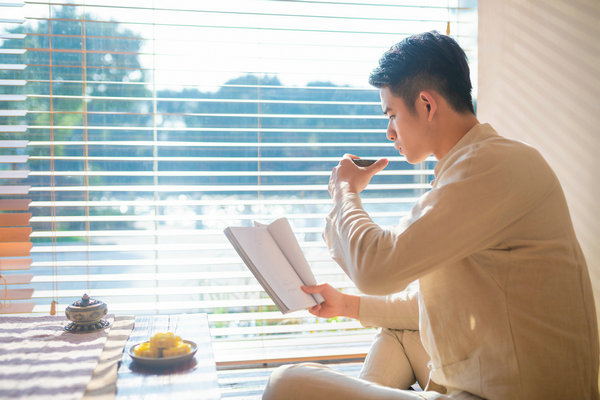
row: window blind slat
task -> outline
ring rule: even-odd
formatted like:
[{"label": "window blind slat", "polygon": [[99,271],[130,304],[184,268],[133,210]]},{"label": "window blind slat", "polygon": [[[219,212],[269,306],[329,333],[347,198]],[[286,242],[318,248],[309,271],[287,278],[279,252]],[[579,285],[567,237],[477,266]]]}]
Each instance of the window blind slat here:
[{"label": "window blind slat", "polygon": [[27,67],[26,66],[25,64],[0,64],[0,70],[23,70]]},{"label": "window blind slat", "polygon": [[29,141],[23,140],[0,140],[0,148],[24,148],[27,146],[28,142]]},{"label": "window blind slat", "polygon": [[0,163],[8,163],[12,164],[21,163],[26,163],[28,159],[28,155],[11,155],[5,156],[7,155],[4,155],[0,156]]},{"label": "window blind slat", "polygon": [[[107,176],[137,176],[180,177],[184,176],[193,177],[219,177],[232,176],[236,177],[245,176],[287,176],[291,177],[306,176],[329,176],[331,172],[323,171],[301,171],[293,170],[291,171],[158,171],[154,172],[150,171],[65,171],[43,172],[36,172],[32,173],[28,171],[22,172],[34,176]],[[381,171],[378,176],[384,176],[388,175],[395,176],[401,176],[408,175],[412,176],[419,175],[424,175],[429,176],[433,175],[433,170],[392,170],[388,171]],[[19,170],[13,174],[22,173]]]},{"label": "window blind slat", "polygon": [[23,39],[27,36],[24,34],[12,34],[0,33],[0,39]]},{"label": "window blind slat", "polygon": [[[24,101],[28,98],[27,97],[26,95],[18,95],[0,94],[0,101]],[[16,86],[21,86],[21,81],[15,80],[17,81],[12,81],[4,80],[4,82],[8,82],[2,86],[13,86],[10,82],[15,82],[18,84],[14,86]]]},{"label": "window blind slat", "polygon": [[[253,293],[257,295],[262,292],[262,288],[259,284],[238,285],[233,284],[229,285],[205,287],[175,286],[155,288],[155,287],[143,287],[134,288],[128,291],[128,295],[138,296],[145,295],[174,295],[197,294],[223,294],[234,295],[242,293]],[[95,291],[97,296],[119,296],[123,294],[121,289],[96,289]],[[79,291],[75,290],[61,290],[61,295],[67,297],[72,296],[77,297]],[[35,297],[47,297],[51,295],[48,291],[37,290]],[[343,284],[332,282],[337,287],[342,288],[352,286],[348,283]]]},{"label": "window blind slat", "polygon": [[[147,161],[182,162],[274,162],[290,162],[290,160],[297,162],[337,162],[342,157],[296,157],[292,158],[278,157],[229,157],[225,156],[195,157],[191,156],[183,157],[146,157],[142,156],[136,157],[96,156],[30,156],[30,160],[57,160],[80,161],[125,161],[135,162]],[[404,158],[385,157],[392,161],[405,161]]]},{"label": "window blind slat", "polygon": [[17,227],[15,228],[0,228],[0,242],[29,242],[29,238],[32,231],[32,227]]},{"label": "window blind slat", "polygon": [[18,170],[16,171],[0,171],[0,179],[23,179],[27,178],[29,174],[29,170]]},{"label": "window blind slat", "polygon": [[[9,289],[5,292],[5,296],[6,294],[8,298],[15,300],[26,300],[31,299],[33,293],[33,289]],[[0,296],[2,296],[1,293]]]},{"label": "window blind slat", "polygon": [[50,98],[54,99],[88,101],[94,100],[101,101],[105,100],[118,101],[155,101],[166,102],[189,103],[223,103],[278,104],[307,105],[315,105],[362,106],[379,106],[378,101],[371,101],[367,102],[361,101],[344,101],[322,100],[306,100],[268,99],[258,98],[254,99],[226,98],[210,99],[212,98],[195,98],[145,97],[106,96],[86,96],[64,95],[57,95],[53,96],[36,94],[28,97],[43,99]]},{"label": "window blind slat", "polygon": [[0,259],[0,271],[18,270],[27,269],[29,268],[32,262],[32,258],[22,258],[14,259],[16,258],[4,259]]},{"label": "window blind slat", "polygon": [[[34,303],[30,302],[22,302],[18,303],[10,303],[3,306],[1,310],[3,314],[18,314],[31,313],[34,309]],[[0,298],[3,299],[3,295],[0,293]],[[0,37],[1,39],[1,34]]]},{"label": "window blind slat", "polygon": [[30,186],[24,186],[11,185],[7,186],[0,186],[0,195],[25,195],[29,194]]},{"label": "window blind slat", "polygon": [[[11,80],[5,79],[0,79],[0,86],[23,86],[25,85],[27,81],[26,80],[22,80],[10,79]],[[24,101],[26,98],[25,96],[21,96],[20,99]]]},{"label": "window blind slat", "polygon": [[[203,260],[193,260],[181,257],[176,259],[169,259],[163,258],[156,261],[152,259],[134,260],[127,260],[111,259],[106,261],[116,266],[123,266],[127,265],[136,266],[153,266],[157,263],[166,266],[172,265],[180,263],[184,266],[204,264],[209,265],[216,265],[219,267],[209,271],[205,271],[173,272],[169,273],[143,272],[134,273],[114,271],[87,277],[87,274],[77,274],[71,273],[64,275],[58,275],[56,279],[59,279],[64,282],[76,282],[88,280],[93,281],[145,281],[198,280],[233,279],[253,277],[247,269],[236,268],[242,264],[238,257],[225,258],[223,257],[219,258],[220,263],[213,259],[208,258]],[[321,275],[333,275],[338,274],[343,275],[343,272],[336,268],[330,268],[326,267],[318,270]],[[55,277],[48,275],[36,275],[34,281],[41,283],[46,283],[51,282]],[[61,266],[71,267],[72,266],[81,266],[82,259],[77,261],[62,261]],[[223,264],[235,265],[236,269],[229,271],[220,270]],[[32,266],[37,267],[49,266],[49,262],[36,261]]]},{"label": "window blind slat", "polygon": [[[247,206],[267,205],[271,206],[276,205],[330,205],[332,201],[328,198],[321,199],[317,198],[306,199],[290,198],[264,199],[259,200],[253,199],[235,199],[220,199],[216,200],[212,199],[198,200],[139,200],[133,201],[129,200],[93,201],[86,202],[78,201],[69,201],[51,202],[37,201],[30,204],[35,207],[46,208],[54,204],[62,208],[88,206],[92,207],[139,206],[170,206],[174,205],[187,206],[212,206],[216,205],[235,206],[249,205]],[[416,197],[390,198],[366,198],[362,200],[363,204],[381,204],[414,203],[417,199]]]},{"label": "window blind slat", "polygon": [[[4,132],[8,132],[23,133],[27,130],[27,126],[23,125],[0,125],[0,133]],[[0,95],[0,101],[2,101],[2,97]]]},{"label": "window blind slat", "polygon": [[16,274],[14,275],[3,275],[3,277],[6,281],[6,284],[11,285],[15,285],[26,284],[30,283],[33,277],[33,274]]},{"label": "window blind slat", "polygon": [[27,199],[0,199],[0,211],[24,211],[28,209],[31,202],[31,200]]}]

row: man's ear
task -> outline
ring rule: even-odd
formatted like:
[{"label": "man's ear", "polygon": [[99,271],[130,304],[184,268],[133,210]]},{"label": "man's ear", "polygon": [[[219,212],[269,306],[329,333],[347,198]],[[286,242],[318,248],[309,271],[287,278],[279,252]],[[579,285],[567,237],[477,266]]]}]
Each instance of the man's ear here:
[{"label": "man's ear", "polygon": [[427,121],[430,122],[434,119],[433,118],[437,111],[438,106],[436,100],[431,92],[425,91],[420,91],[417,101],[417,107],[421,107],[426,111],[427,115]]}]

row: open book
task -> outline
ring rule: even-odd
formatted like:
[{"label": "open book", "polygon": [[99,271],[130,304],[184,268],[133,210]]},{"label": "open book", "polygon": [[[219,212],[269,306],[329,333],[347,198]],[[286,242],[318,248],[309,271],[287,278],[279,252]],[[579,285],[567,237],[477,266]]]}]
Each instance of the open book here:
[{"label": "open book", "polygon": [[314,276],[287,219],[281,218],[267,225],[257,223],[252,227],[228,227],[223,231],[246,265],[251,271],[282,313],[286,313],[311,307],[325,301],[320,294],[310,295],[301,290],[302,285],[311,286],[317,284]]}]

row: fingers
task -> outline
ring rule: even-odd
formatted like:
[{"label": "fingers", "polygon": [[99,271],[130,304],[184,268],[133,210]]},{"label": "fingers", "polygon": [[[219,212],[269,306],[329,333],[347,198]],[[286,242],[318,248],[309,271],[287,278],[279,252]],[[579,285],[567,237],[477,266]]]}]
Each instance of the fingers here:
[{"label": "fingers", "polygon": [[[373,174],[375,174],[384,169],[388,165],[389,161],[385,158],[381,158],[374,163],[368,166],[358,166],[358,168],[367,170]],[[335,172],[336,174],[336,169],[347,164],[354,159],[360,159],[359,157],[351,154],[344,154],[343,158],[340,160],[339,165],[333,168],[332,173],[330,177],[330,182]]]},{"label": "fingers", "polygon": [[331,197],[333,198],[335,189],[335,184],[337,172],[336,168],[335,166],[332,170],[329,180],[328,185],[328,191]]},{"label": "fingers", "polygon": [[367,168],[371,171],[374,171],[374,173],[377,173],[384,169],[387,166],[389,162],[386,158],[384,158],[377,160],[375,163],[370,166],[366,167]]},{"label": "fingers", "polygon": [[324,284],[312,286],[301,286],[301,289],[305,292],[311,294],[320,293],[324,291],[324,290],[330,285],[326,283]]},{"label": "fingers", "polygon": [[361,158],[357,156],[352,154],[346,153],[341,159],[339,162],[338,166],[334,167],[336,168],[340,166],[346,165],[347,163],[354,164],[350,161],[352,161],[352,159],[357,159]]},{"label": "fingers", "polygon": [[317,305],[308,309],[309,313],[310,313],[316,316],[320,316],[321,305]]}]

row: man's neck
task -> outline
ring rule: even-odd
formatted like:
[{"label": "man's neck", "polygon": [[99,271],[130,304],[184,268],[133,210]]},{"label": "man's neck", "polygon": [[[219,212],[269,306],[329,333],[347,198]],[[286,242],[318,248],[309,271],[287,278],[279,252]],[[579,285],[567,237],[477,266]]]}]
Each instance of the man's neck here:
[{"label": "man's neck", "polygon": [[461,114],[455,113],[449,113],[437,133],[438,137],[437,141],[438,145],[433,154],[438,161],[445,156],[456,144],[460,139],[470,131],[473,127],[479,123],[475,115],[468,113]]}]

